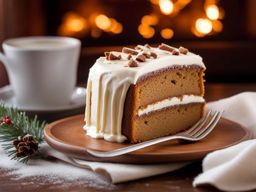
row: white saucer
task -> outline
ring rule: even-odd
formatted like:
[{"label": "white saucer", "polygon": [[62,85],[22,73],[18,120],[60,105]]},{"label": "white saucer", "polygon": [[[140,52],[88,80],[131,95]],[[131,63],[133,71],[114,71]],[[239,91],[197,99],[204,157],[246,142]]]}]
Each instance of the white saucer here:
[{"label": "white saucer", "polygon": [[28,112],[54,112],[63,111],[72,110],[84,107],[85,106],[86,98],[86,89],[82,87],[76,87],[73,93],[69,104],[61,106],[55,106],[42,108],[32,107],[31,105],[31,107],[19,105],[15,102],[15,96],[12,87],[10,85],[0,88],[0,101],[2,101],[6,106],[11,107],[17,108],[18,110]]}]

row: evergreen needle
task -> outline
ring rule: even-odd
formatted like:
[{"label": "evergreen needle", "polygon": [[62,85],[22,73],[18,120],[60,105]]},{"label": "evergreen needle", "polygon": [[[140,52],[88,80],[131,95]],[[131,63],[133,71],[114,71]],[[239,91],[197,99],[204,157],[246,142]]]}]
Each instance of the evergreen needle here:
[{"label": "evergreen needle", "polygon": [[33,158],[34,154],[25,156],[26,157],[18,157],[17,154],[17,149],[15,148],[14,141],[27,135],[31,135],[34,139],[37,144],[41,144],[44,140],[43,133],[43,129],[46,125],[46,123],[44,122],[40,122],[36,115],[35,117],[30,119],[28,116],[26,116],[25,112],[20,112],[15,108],[5,106],[5,104],[1,102],[0,103],[0,141],[3,148],[11,159],[14,159],[18,161],[23,163],[27,163],[29,159]]}]

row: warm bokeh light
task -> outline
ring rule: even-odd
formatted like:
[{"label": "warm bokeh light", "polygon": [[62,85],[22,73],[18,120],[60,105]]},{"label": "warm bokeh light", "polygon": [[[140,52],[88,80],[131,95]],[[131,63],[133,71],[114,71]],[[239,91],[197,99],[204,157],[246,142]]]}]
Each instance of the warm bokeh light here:
[{"label": "warm bokeh light", "polygon": [[140,34],[141,35],[145,38],[152,38],[154,36],[155,32],[154,28],[151,27],[146,25],[141,24],[140,26],[139,24],[138,30]]},{"label": "warm bokeh light", "polygon": [[211,21],[207,19],[199,18],[198,20],[197,18],[195,25],[196,29],[199,33],[206,34],[210,33],[212,30],[212,25]]},{"label": "warm bokeh light", "polygon": [[[95,16],[95,25],[100,29],[106,32],[114,33],[115,34],[119,34],[123,31],[123,27],[121,23],[119,23],[116,19],[112,18],[110,18],[107,16],[102,14]],[[96,36],[98,35],[93,35]],[[98,34],[97,32],[96,34]]]},{"label": "warm bokeh light", "polygon": [[95,24],[96,17],[100,14],[98,13],[94,13],[90,15],[89,14],[88,21],[91,25],[93,25]]},{"label": "warm bokeh light", "polygon": [[[204,10],[199,7],[197,8],[201,10],[194,10],[194,12],[189,12],[184,18],[181,12],[182,12],[184,8],[193,3],[193,0],[149,0],[153,7],[154,7],[151,12],[141,18],[141,21],[137,27],[139,34],[144,38],[152,38],[155,34],[160,35],[164,39],[171,39],[174,35],[174,29],[183,26],[190,26],[193,34],[198,37],[203,37],[207,35],[215,35],[223,30],[222,18],[226,15],[224,9],[218,5],[218,0],[207,0],[203,1],[204,6]],[[70,11],[65,14],[61,24],[58,29],[58,35],[67,36],[73,36],[79,38],[83,38],[89,35],[94,38],[98,38],[105,34],[117,35],[126,30],[128,30],[124,24],[119,22],[117,18],[112,18],[111,15],[106,14],[108,10],[98,9],[93,11],[90,13],[82,13]],[[206,15],[201,18],[197,18],[204,13]],[[192,18],[196,18],[195,22],[192,20]],[[191,17],[191,20],[187,19]],[[173,29],[170,28],[172,25]],[[169,16],[162,16],[167,15]]]},{"label": "warm bokeh light", "polygon": [[116,27],[112,32],[116,34],[120,34],[123,30],[123,27],[119,22]]},{"label": "warm bokeh light", "polygon": [[150,0],[151,3],[155,5],[158,5],[159,1],[160,0]]},{"label": "warm bokeh light", "polygon": [[174,7],[172,1],[168,0],[159,0],[159,4],[161,12],[166,15],[168,15],[172,13]]},{"label": "warm bokeh light", "polygon": [[160,33],[162,37],[162,38],[167,39],[171,39],[172,38],[174,34],[173,30],[169,28],[164,28],[166,29],[162,29]]},{"label": "warm bokeh light", "polygon": [[63,22],[60,27],[58,32],[60,36],[61,35],[67,35],[74,36],[78,33],[85,32],[88,26],[87,22],[85,18],[76,14],[77,13],[69,12],[64,16]]},{"label": "warm bokeh light", "polygon": [[85,19],[81,18],[82,19],[78,18],[77,19],[69,20],[71,21],[67,23],[67,25],[70,29],[71,30],[75,32],[78,32],[84,29],[86,25],[86,23]]},{"label": "warm bokeh light", "polygon": [[152,14],[150,15],[146,15],[142,17],[141,22],[143,25],[157,25],[158,23],[158,17],[156,15]]},{"label": "warm bokeh light", "polygon": [[187,4],[191,2],[191,0],[181,0],[177,1],[179,4]]},{"label": "warm bokeh light", "polygon": [[195,27],[192,27],[191,30],[194,35],[200,38],[204,37],[206,35],[204,34],[203,34],[197,31]]},{"label": "warm bokeh light", "polygon": [[223,8],[219,8],[219,19],[223,19],[225,16],[225,12]]},{"label": "warm bokeh light", "polygon": [[97,27],[103,30],[108,30],[111,26],[111,20],[105,15],[102,14],[98,15],[95,19],[95,23]]},{"label": "warm bokeh light", "polygon": [[222,25],[221,21],[217,20],[215,21],[213,21],[213,30],[216,32],[221,32],[223,28],[223,23]]},{"label": "warm bokeh light", "polygon": [[123,31],[123,27],[122,24],[121,24],[114,19],[109,20],[111,21],[111,28],[110,26],[109,31],[115,34],[119,34]]},{"label": "warm bokeh light", "polygon": [[217,20],[219,17],[219,8],[215,5],[211,5],[206,8],[206,13],[209,19],[213,20]]},{"label": "warm bokeh light", "polygon": [[173,3],[174,5],[173,4],[174,9],[173,7],[173,13],[171,14],[176,15],[189,4],[192,0],[178,0]]}]

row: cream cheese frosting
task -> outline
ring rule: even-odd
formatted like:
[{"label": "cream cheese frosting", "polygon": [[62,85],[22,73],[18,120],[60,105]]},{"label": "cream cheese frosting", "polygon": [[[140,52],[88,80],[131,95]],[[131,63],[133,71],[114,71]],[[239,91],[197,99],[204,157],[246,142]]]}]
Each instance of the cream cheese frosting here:
[{"label": "cream cheese frosting", "polygon": [[194,103],[204,103],[205,101],[203,97],[202,96],[192,95],[184,95],[181,97],[174,97],[166,99],[163,100],[149,105],[147,107],[138,110],[138,116],[140,116],[156,111],[169,107],[175,106],[178,105],[182,105]]},{"label": "cream cheese frosting", "polygon": [[[125,100],[128,89],[131,84],[136,84],[139,79],[148,73],[171,67],[195,65],[205,69],[202,59],[199,55],[194,54],[190,52],[178,56],[170,54],[170,52],[162,50],[158,48],[150,48],[140,45],[141,50],[146,51],[152,51],[156,53],[157,57],[156,59],[150,58],[143,62],[138,62],[138,67],[127,67],[128,62],[127,58],[128,54],[120,52],[111,52],[121,56],[121,60],[108,60],[104,57],[100,57],[91,68],[89,74],[87,86],[87,98],[85,116],[86,123],[84,127],[88,136],[95,138],[102,138],[108,141],[117,142],[122,142],[126,140],[126,137],[121,133],[122,129],[122,121],[124,105]],[[165,102],[160,105],[162,106],[170,104],[170,102]],[[135,59],[135,55],[131,57]],[[143,113],[141,111],[137,113]]]}]

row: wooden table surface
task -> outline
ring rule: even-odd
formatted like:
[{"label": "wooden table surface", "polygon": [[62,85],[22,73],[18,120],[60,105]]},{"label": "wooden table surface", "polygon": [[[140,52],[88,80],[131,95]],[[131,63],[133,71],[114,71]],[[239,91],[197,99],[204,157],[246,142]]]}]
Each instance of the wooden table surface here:
[{"label": "wooden table surface", "polygon": [[[55,191],[53,192],[66,191],[85,191],[89,192],[112,191],[137,192],[146,191],[150,191],[154,192],[159,191],[163,192],[167,191],[184,192],[209,192],[218,191],[216,188],[208,186],[197,188],[192,188],[192,182],[194,177],[201,173],[201,162],[199,161],[179,170],[162,175],[156,176],[135,181],[116,185],[111,184],[102,186],[98,186],[97,183],[80,180],[78,181],[64,181],[55,182],[43,177],[33,178],[32,180],[29,178],[16,178],[13,176],[8,176],[8,172],[0,169],[0,191],[11,192],[21,191],[25,192],[29,192],[31,191],[36,192]],[[226,97],[245,91],[256,91],[256,84],[206,84],[206,95],[205,97],[207,101],[211,101],[219,99]]]}]

